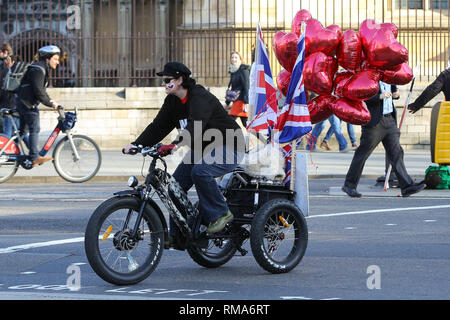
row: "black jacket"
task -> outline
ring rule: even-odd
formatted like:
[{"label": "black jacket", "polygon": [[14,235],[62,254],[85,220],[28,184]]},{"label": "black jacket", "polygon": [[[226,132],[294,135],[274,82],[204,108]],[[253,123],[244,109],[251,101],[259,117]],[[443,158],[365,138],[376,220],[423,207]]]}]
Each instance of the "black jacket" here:
[{"label": "black jacket", "polygon": [[24,105],[25,104],[29,109],[41,103],[49,107],[53,107],[50,101],[50,98],[46,92],[46,88],[48,84],[48,72],[49,74],[48,66],[45,62],[39,61],[30,65],[23,78],[20,86],[18,90],[18,97]]},{"label": "black jacket", "polygon": [[[188,98],[186,103],[182,104],[180,99],[173,95],[167,95],[161,108],[155,118],[140,135],[133,144],[137,145],[150,146],[154,145],[159,142],[169,134],[174,128],[183,129],[182,123],[186,120],[184,129],[190,134],[190,141],[185,141],[183,131],[178,136],[173,142],[179,146],[188,145],[192,149],[195,143],[202,143],[202,150],[213,141],[203,141],[203,133],[209,129],[216,129],[220,131],[223,137],[226,137],[227,129],[231,129],[236,136],[235,143],[241,144],[239,148],[244,147],[244,141],[242,132],[239,126],[234,119],[229,116],[218,99],[203,87],[199,85],[195,85],[188,90]],[[196,126],[194,131],[194,121]],[[201,124],[201,128],[197,126]]]},{"label": "black jacket", "polygon": [[[236,72],[230,73],[230,77],[229,88],[231,85],[231,90],[239,90],[240,94],[237,100],[240,100],[247,104],[249,103],[249,79],[250,67],[242,63],[240,67]],[[229,105],[229,100],[225,102]]]},{"label": "black jacket", "polygon": [[[381,90],[379,90],[379,92],[375,95],[369,99],[365,101],[366,104],[371,115],[371,120],[366,124],[364,126],[372,127],[377,125],[380,121],[383,115],[383,102],[380,98]],[[391,85],[391,92],[393,93],[397,91],[397,86],[395,85]],[[396,120],[396,118],[397,114],[395,106],[393,106],[393,115]],[[395,98],[398,99],[400,98]]]},{"label": "black jacket", "polygon": [[[15,107],[14,98],[15,94],[0,89],[0,108],[13,108]],[[8,72],[8,68],[3,68],[3,64],[0,68],[0,84],[3,85],[3,82],[5,77]]]},{"label": "black jacket", "polygon": [[444,94],[446,101],[450,101],[450,68],[448,68],[440,73],[440,74],[433,83],[430,84],[413,103],[408,106],[408,108],[416,111],[421,108],[438,94],[442,91]]}]

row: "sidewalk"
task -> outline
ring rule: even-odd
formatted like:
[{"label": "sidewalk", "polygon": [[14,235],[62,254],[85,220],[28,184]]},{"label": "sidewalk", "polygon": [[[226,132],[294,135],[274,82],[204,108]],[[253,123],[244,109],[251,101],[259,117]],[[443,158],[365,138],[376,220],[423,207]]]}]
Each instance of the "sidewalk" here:
[{"label": "sidewalk", "polygon": [[[142,178],[141,172],[147,172],[151,160],[147,157],[143,165],[143,157],[139,155],[132,156],[123,154],[118,150],[116,151],[102,151],[102,167],[96,176],[88,182],[122,182],[126,184],[129,176],[134,175]],[[315,179],[342,179],[342,184],[353,157],[353,151],[347,153],[319,151],[315,152],[304,151],[307,152],[309,182]],[[385,192],[381,186],[375,186],[376,179],[384,174],[385,162],[385,151],[376,151],[369,158],[366,163],[358,190],[365,197],[398,197],[401,191],[397,188],[389,189]],[[47,163],[31,170],[19,169],[15,176],[6,183],[0,185],[0,188],[6,188],[8,183],[68,183],[57,175],[52,163]],[[425,171],[431,163],[430,150],[405,150],[405,165],[410,175],[418,182],[424,179]],[[450,190],[424,190],[415,196],[431,198],[450,198]],[[175,155],[166,158],[169,173],[172,173],[182,158]],[[329,195],[338,196],[346,196],[339,187],[328,187]]]},{"label": "sidewalk", "polygon": [[[146,172],[150,163],[150,158],[145,158],[145,163],[143,168],[143,158],[139,155],[130,156],[122,154],[118,149],[117,151],[102,151],[102,165],[96,176],[91,181],[97,182],[106,181],[126,181],[130,175],[140,176],[141,172],[141,167]],[[344,179],[350,164],[353,157],[353,150],[347,153],[319,151],[320,152],[312,152],[307,151],[308,167],[308,173],[309,179],[332,178],[339,178]],[[16,175],[7,183],[21,183],[32,182],[36,183],[45,182],[65,182],[57,174],[51,161],[31,170],[26,170],[20,167]],[[405,153],[405,165],[410,175],[414,178],[422,180],[428,166],[432,164],[430,150],[407,150]],[[385,156],[384,152],[374,152],[366,162],[362,178],[376,178],[384,174],[385,162]],[[167,162],[169,172],[173,172],[181,159],[174,155],[165,158]]]}]

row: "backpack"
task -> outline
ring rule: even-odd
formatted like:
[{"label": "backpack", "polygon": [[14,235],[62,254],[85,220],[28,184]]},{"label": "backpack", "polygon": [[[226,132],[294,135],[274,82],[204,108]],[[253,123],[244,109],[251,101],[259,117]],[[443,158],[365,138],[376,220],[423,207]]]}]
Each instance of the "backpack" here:
[{"label": "backpack", "polygon": [[5,91],[15,93],[18,89],[24,76],[30,65],[29,63],[25,62],[16,62],[13,67],[9,69],[4,78],[3,81],[2,89]]},{"label": "backpack", "polygon": [[431,165],[426,169],[424,182],[426,183],[428,189],[450,189],[450,170],[448,166],[441,165],[437,166]]}]

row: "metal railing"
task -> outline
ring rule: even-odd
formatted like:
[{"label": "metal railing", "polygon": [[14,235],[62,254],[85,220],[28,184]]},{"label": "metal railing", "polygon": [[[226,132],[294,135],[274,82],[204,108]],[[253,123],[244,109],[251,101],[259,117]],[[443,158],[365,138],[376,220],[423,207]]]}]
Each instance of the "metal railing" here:
[{"label": "metal railing", "polygon": [[450,8],[448,0],[260,0],[85,0],[0,0],[0,42],[9,42],[17,54],[25,61],[32,61],[39,47],[49,44],[58,45],[64,52],[61,65],[52,75],[52,86],[160,86],[156,73],[168,61],[175,60],[182,61],[191,68],[194,77],[201,83],[208,86],[222,86],[227,84],[229,79],[228,69],[230,52],[239,51],[247,64],[251,64],[251,53],[255,40],[256,24],[260,22],[268,50],[274,78],[281,69],[272,49],[272,38],[277,31],[290,32],[291,22],[297,10],[306,9],[325,26],[337,23],[344,31],[350,28],[358,30],[361,22],[370,17],[379,22],[394,22],[399,28],[398,40],[409,50],[410,65],[415,66],[417,62],[421,62],[419,81],[431,81],[447,66],[450,34]]}]

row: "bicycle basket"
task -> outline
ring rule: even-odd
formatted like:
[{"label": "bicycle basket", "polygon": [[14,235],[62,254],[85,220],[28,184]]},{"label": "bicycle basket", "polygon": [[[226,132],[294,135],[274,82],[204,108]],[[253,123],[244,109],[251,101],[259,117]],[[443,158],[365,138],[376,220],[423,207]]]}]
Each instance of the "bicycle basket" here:
[{"label": "bicycle basket", "polygon": [[62,123],[62,129],[65,130],[69,130],[73,128],[77,120],[77,115],[74,113],[70,112],[66,112],[65,114],[65,118]]}]

